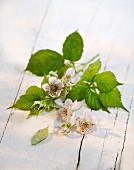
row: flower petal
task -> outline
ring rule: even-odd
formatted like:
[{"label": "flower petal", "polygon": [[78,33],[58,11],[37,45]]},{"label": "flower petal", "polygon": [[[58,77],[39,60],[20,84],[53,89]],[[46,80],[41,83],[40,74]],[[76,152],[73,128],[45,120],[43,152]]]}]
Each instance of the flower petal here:
[{"label": "flower petal", "polygon": [[61,108],[60,110],[59,108],[59,115],[64,122],[69,122],[71,117],[69,110],[65,108]]},{"label": "flower petal", "polygon": [[70,119],[70,123],[73,124],[74,124],[76,120],[76,116],[74,111]]},{"label": "flower petal", "polygon": [[85,134],[95,131],[96,127],[95,128],[96,124],[94,121],[93,116],[92,118],[91,113],[87,108],[85,111],[84,109],[83,116],[82,118],[78,117],[76,120],[76,131],[80,133],[81,134]]},{"label": "flower petal", "polygon": [[55,84],[57,80],[56,77],[50,77],[49,80],[49,84]]},{"label": "flower petal", "polygon": [[72,107],[73,103],[71,99],[66,99],[65,104],[64,102],[65,107]]},{"label": "flower petal", "polygon": [[55,92],[51,91],[49,91],[49,95],[54,98],[58,97],[57,96],[57,94]]},{"label": "flower petal", "polygon": [[87,109],[83,111],[83,116],[85,119],[89,118],[87,119],[92,119],[91,113],[90,110]]},{"label": "flower petal", "polygon": [[75,70],[72,68],[68,68],[66,72],[66,75],[70,75],[72,78],[75,74]]},{"label": "flower petal", "polygon": [[64,86],[64,84],[58,79],[57,78],[56,84],[58,85],[59,89],[62,89]]},{"label": "flower petal", "polygon": [[55,101],[55,103],[59,105],[60,106],[64,105],[63,104],[62,100],[59,98],[58,97]]},{"label": "flower petal", "polygon": [[77,106],[77,100],[75,100],[72,105],[72,109],[76,108]]},{"label": "flower petal", "polygon": [[60,95],[62,90],[60,88],[58,91],[57,89],[56,96],[59,97]]},{"label": "flower petal", "polygon": [[47,83],[45,84],[43,84],[42,87],[44,90],[44,91],[49,92],[50,88],[49,84]]}]

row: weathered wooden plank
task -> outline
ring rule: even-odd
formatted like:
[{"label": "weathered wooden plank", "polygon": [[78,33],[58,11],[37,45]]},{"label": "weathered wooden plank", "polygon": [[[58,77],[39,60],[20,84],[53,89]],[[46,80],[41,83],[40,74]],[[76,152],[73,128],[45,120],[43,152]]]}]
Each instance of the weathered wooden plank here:
[{"label": "weathered wooden plank", "polygon": [[[27,116],[25,112],[17,111],[13,111],[14,113],[11,117],[7,127],[7,129],[1,144],[1,167],[8,170],[12,167],[14,169],[45,169],[49,170],[56,169],[75,169],[77,163],[79,146],[80,144],[81,136],[71,136],[60,138],[54,135],[54,130],[53,126],[56,125],[56,113],[53,113],[41,115],[37,118],[32,118],[26,121],[25,120],[26,116]],[[71,3],[60,1],[53,1],[49,10],[44,24],[41,30],[39,38],[35,47],[35,51],[42,48],[51,48],[61,52],[61,45],[64,40],[66,35],[71,32],[76,30],[78,28],[84,33],[93,15],[95,10],[98,5],[98,1],[93,2],[88,0],[84,5],[82,0],[78,1],[71,1]],[[47,140],[43,142],[36,147],[30,146],[30,138],[36,130],[43,127],[48,125],[50,126],[50,134]],[[38,85],[40,79],[32,75],[27,73],[25,76],[20,89],[19,95],[23,94],[27,87],[33,84]],[[77,3],[77,8],[75,7]]]},{"label": "weathered wooden plank", "polygon": [[[119,110],[115,119],[113,126],[113,131],[110,133],[114,133],[118,135],[120,137],[114,137],[114,135],[110,138],[106,139],[105,144],[103,151],[103,156],[101,160],[101,165],[100,169],[109,169],[107,168],[115,169],[119,169],[120,167],[120,160],[122,156],[122,152],[124,145],[126,133],[126,129],[128,121],[129,114],[123,112]],[[118,74],[119,72],[120,77],[124,78],[124,82],[127,83],[129,68],[131,64],[132,66],[133,60],[133,54],[132,54],[134,34],[132,29],[132,25],[134,24],[132,17],[133,13],[132,11],[133,7],[130,0],[129,0],[128,5],[129,9],[124,11],[126,11],[124,18],[124,20],[128,20],[126,22],[126,26],[122,29],[122,33],[120,37],[116,40],[118,44],[122,44],[122,49],[120,45],[115,46],[115,47],[112,51],[116,50],[119,58],[119,64],[115,62],[118,60],[114,60],[117,67],[113,68],[117,73]],[[132,84],[129,84],[125,85],[121,91],[122,91],[123,95],[123,100],[126,106],[130,109],[132,95],[133,91],[133,87]],[[131,74],[131,78],[132,82],[134,81]],[[115,166],[114,163],[114,159],[115,161]],[[129,18],[129,20],[126,19]]]},{"label": "weathered wooden plank", "polygon": [[[114,119],[111,119],[114,121],[108,120],[107,124],[108,122],[109,126],[108,124],[109,129],[106,132],[106,136],[104,142],[104,146],[102,152],[102,156],[100,162],[100,169],[111,169],[109,168],[113,169],[119,166],[119,160],[116,160],[120,158],[121,151],[122,149],[125,132],[127,118],[129,114],[121,110],[118,110],[114,115]],[[131,100],[132,95],[132,86],[130,85],[124,85],[123,90],[123,94],[122,99],[123,97],[123,102],[128,109],[129,109],[129,105]],[[122,66],[121,67],[119,66],[118,68],[120,71],[118,71],[118,73],[121,71],[120,75],[125,75],[125,70],[127,69],[126,63],[123,67],[123,65],[121,61]],[[122,68],[124,70],[123,72]],[[122,92],[122,87],[121,90]]]},{"label": "weathered wooden plank", "polygon": [[[130,109],[130,113],[129,113],[127,118],[125,132],[124,139],[122,147],[121,154],[119,161],[119,168],[117,169],[123,170],[128,169],[133,170],[134,168],[134,160],[133,162],[134,156],[134,139],[133,135],[134,125],[133,126],[134,118],[134,109],[133,111],[134,105],[134,80],[133,76],[134,68],[134,56],[132,52],[132,58],[130,66],[128,69],[128,73],[126,81],[128,85],[129,87],[130,85],[131,91],[131,98],[128,100],[131,100],[129,105]],[[127,90],[128,92],[128,89]]]},{"label": "weathered wooden plank", "polygon": [[[114,169],[115,167],[115,162],[118,166],[120,161],[116,161],[117,156],[117,152],[119,152],[119,159],[120,157],[120,151],[122,150],[122,146],[124,138],[127,118],[128,114],[123,111],[119,110],[118,112],[118,116],[116,119],[116,112],[112,110],[112,115],[107,116],[105,115],[102,116],[103,113],[94,113],[98,117],[99,117],[104,120],[101,122],[104,124],[104,128],[103,128],[94,135],[84,139],[82,150],[80,169],[92,169],[90,170],[99,169]],[[131,15],[132,13],[130,1],[125,2],[125,1],[121,4],[120,11],[114,11],[115,13],[116,18],[114,18],[114,24],[112,29],[117,31],[113,32],[109,35],[114,37],[113,41],[107,54],[109,55],[108,59],[107,60],[107,69],[112,70],[116,73],[117,77],[118,78],[123,81],[125,81],[127,75],[126,74],[127,68],[131,61],[130,60],[133,42],[133,31],[131,26],[133,22]],[[129,107],[130,99],[132,91],[132,86],[131,86],[124,87],[123,97],[123,101],[126,106]],[[124,22],[124,20],[127,20],[127,24],[124,28],[122,26]],[[131,18],[130,21],[129,19],[128,21],[127,18]],[[127,11],[124,14],[123,11]],[[107,8],[112,6],[109,7],[107,3]],[[112,10],[116,9],[117,8],[113,8]],[[120,21],[120,24],[117,22]]]},{"label": "weathered wooden plank", "polygon": [[0,101],[1,105],[0,110],[0,140],[1,140],[4,130],[9,119],[10,113],[11,115],[11,110],[6,110],[6,108],[12,105],[18,93],[19,87],[23,79],[23,71],[33,50],[33,46],[35,45],[41,25],[46,14],[47,10],[49,4],[47,0],[45,1],[41,0],[37,1],[13,1],[15,2],[9,0],[5,1],[1,1],[0,10],[0,20],[1,24],[0,33],[0,49],[1,47],[0,54],[0,60],[1,58],[0,67]]},{"label": "weathered wooden plank", "polygon": [[[125,72],[129,63],[133,61],[126,57],[131,55],[130,48],[133,41],[133,36],[130,24],[131,20],[128,20],[129,14],[123,14],[124,10],[128,11],[130,8],[128,1],[112,1],[111,3],[104,1],[101,3],[97,1],[93,2],[89,1],[85,4],[81,1],[77,1],[77,9],[75,5],[76,1],[72,2],[71,5],[67,2],[57,1],[51,4],[48,14],[41,30],[41,32],[34,51],[43,48],[51,48],[61,52],[61,45],[66,35],[71,32],[79,28],[80,32],[83,33],[86,39],[85,46],[85,56],[90,54],[94,55],[99,49],[102,56],[102,60],[107,62],[107,68],[112,69],[116,74],[118,79],[124,81]],[[0,163],[2,169],[45,169],[49,170],[56,169],[75,169],[76,167],[79,147],[80,145],[81,137],[69,135],[68,137],[58,138],[54,133],[55,129],[52,127],[57,124],[56,118],[58,114],[54,113],[40,115],[38,118],[32,118],[26,121],[27,113],[19,111],[13,111],[13,115],[8,123],[7,130],[0,146]],[[82,149],[80,165],[79,169],[85,170],[107,169],[114,169],[114,165],[116,158],[117,151],[120,153],[124,139],[124,134],[126,126],[127,114],[119,110],[117,120],[115,118],[116,112],[114,111],[112,115],[104,114],[104,112],[94,112],[97,118],[101,118],[102,128],[92,135],[90,135],[84,139]],[[30,138],[36,130],[48,125],[50,126],[50,134],[47,140],[35,147],[30,146]],[[29,85],[39,85],[40,79],[30,74],[26,73],[20,89],[19,95],[23,94]],[[123,90],[123,100],[127,106],[129,106],[132,86],[126,85]],[[23,38],[23,43],[28,43],[26,46],[29,52],[25,54],[26,56],[25,61],[22,57],[21,60],[25,63],[21,67],[21,72],[26,64],[28,59],[28,53],[30,56],[30,52],[32,45]],[[17,81],[17,88],[20,81],[11,78],[9,82]],[[16,65],[22,64],[16,58]],[[124,28],[124,20],[127,20],[127,24]],[[128,81],[128,75],[126,74],[126,81]],[[120,159],[116,161],[118,166]],[[10,102],[5,101],[6,105]],[[132,160],[131,162],[131,167],[133,167]],[[14,64],[10,70],[13,70]],[[8,89],[10,85],[4,88]],[[17,77],[18,73],[13,77]],[[131,81],[131,74],[129,78]],[[10,59],[9,55],[6,56]],[[12,103],[14,95],[11,101]],[[122,142],[119,145],[118,142]],[[87,60],[86,57],[83,59]],[[2,100],[5,99],[3,96]],[[126,157],[124,158],[126,162]]]}]

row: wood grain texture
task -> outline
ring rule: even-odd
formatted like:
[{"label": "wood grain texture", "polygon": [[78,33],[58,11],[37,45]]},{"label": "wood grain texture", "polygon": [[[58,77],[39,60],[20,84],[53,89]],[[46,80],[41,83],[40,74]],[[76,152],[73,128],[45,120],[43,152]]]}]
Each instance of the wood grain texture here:
[{"label": "wood grain texture", "polygon": [[[55,123],[56,116],[54,113],[36,118],[26,121],[27,125],[25,123],[26,113],[18,111],[15,111],[13,115],[10,118],[6,131],[2,140],[1,147],[2,147],[1,156],[2,168],[9,169],[13,166],[13,169],[48,169],[75,169],[77,163],[79,146],[81,138],[81,136],[75,137],[71,136],[68,138],[64,137],[61,142],[61,138],[54,136],[54,131],[53,126]],[[48,12],[45,22],[42,27],[39,38],[37,41],[34,51],[35,51],[41,48],[51,48],[61,52],[62,46],[58,44],[62,44],[67,34],[73,31],[77,28],[84,31],[88,24],[87,20],[88,18],[90,22],[90,15],[92,19],[92,14],[94,14],[94,10],[87,10],[84,11],[85,7],[88,9],[89,6],[83,5],[82,1],[79,1],[79,8],[75,8],[76,2],[75,0],[71,5],[67,3],[60,1],[52,3]],[[48,141],[46,140],[44,145],[39,149],[36,147],[29,146],[30,144],[30,138],[36,130],[47,125],[51,126]],[[41,78],[36,78],[32,75],[27,73],[23,79],[20,90],[19,95],[23,94],[26,89],[29,85],[35,84],[39,84]],[[99,4],[97,0],[95,3],[90,3],[91,7],[95,7]],[[68,10],[65,11],[62,9],[64,4]],[[35,152],[37,153],[33,156],[30,155]],[[16,162],[12,161],[18,157]],[[69,26],[71,20],[71,29]],[[82,21],[83,25],[80,25]],[[15,124],[12,122],[18,122]],[[23,153],[24,149],[25,151],[24,155]],[[55,32],[53,31],[55,27]],[[59,41],[57,44],[57,39]],[[65,150],[65,145],[67,147]],[[53,164],[51,163],[53,159]],[[45,152],[41,151],[45,150]],[[17,114],[20,113],[20,115]]]},{"label": "wood grain texture", "polygon": [[24,1],[22,2],[14,1],[16,2],[8,1],[2,1],[1,4],[0,16],[1,24],[0,34],[1,38],[0,42],[1,46],[0,45],[1,50],[0,57],[1,61],[0,66],[1,73],[0,74],[0,93],[1,93],[0,97],[0,101],[2,106],[0,109],[1,109],[0,120],[0,139],[2,136],[5,128],[10,116],[12,111],[10,110],[6,110],[6,107],[7,108],[13,104],[16,99],[20,86],[23,80],[23,72],[30,56],[33,51],[33,48],[36,42],[36,40],[38,36],[38,32],[43,19],[45,17],[48,6],[48,1],[42,1],[40,0],[39,3],[30,1],[28,2]]},{"label": "wood grain texture", "polygon": [[131,90],[129,96],[130,96],[129,100],[130,100],[129,106],[130,112],[127,117],[125,129],[125,132],[124,139],[122,147],[120,160],[119,165],[119,169],[123,170],[128,169],[134,169],[134,160],[133,162],[134,156],[134,137],[133,133],[134,127],[133,123],[134,121],[134,109],[133,111],[134,105],[134,79],[132,75],[132,74],[134,71],[134,56],[132,51],[131,60],[131,61],[129,65],[128,70],[126,81],[129,85],[128,85]]},{"label": "wood grain texture", "polygon": [[[134,119],[133,112],[134,80],[133,76],[134,68],[134,57],[133,53],[134,35],[133,27],[134,25],[134,16],[133,12],[134,4],[133,0],[115,0],[111,1],[103,0],[74,0],[65,1],[59,0],[55,1],[45,0],[36,1],[32,0],[14,1],[6,0],[8,1],[1,1],[0,18],[2,27],[0,31],[1,38],[0,43],[1,50],[0,55],[1,60],[0,65],[0,95],[0,100],[1,104],[0,111],[0,135],[1,139],[0,148],[0,168],[3,170],[19,170],[23,169],[28,170],[75,170],[79,160],[79,170],[108,170],[112,169],[119,170],[134,170],[134,165],[133,161],[134,155],[133,149],[134,145],[133,131],[134,129],[133,123]],[[84,48],[83,61],[88,60],[89,56],[92,56],[99,52],[101,55],[103,70],[111,70],[116,74],[119,81],[126,82],[124,86],[120,88],[124,105],[130,110],[130,114],[120,110],[111,110],[112,114],[108,114],[102,111],[97,112],[93,111],[93,113],[100,122],[100,126],[96,132],[86,136],[82,140],[82,136],[69,134],[68,137],[58,137],[56,134],[56,128],[59,124],[56,112],[50,113],[45,113],[37,117],[33,117],[27,120],[26,119],[28,113],[16,110],[4,110],[9,106],[21,95],[24,94],[25,90],[31,85],[40,85],[41,78],[33,75],[27,72],[24,75],[23,71],[31,54],[40,49],[52,49],[61,52],[63,43],[67,35],[78,29],[83,36],[85,44]],[[30,145],[30,137],[39,129],[48,126],[50,133],[47,139],[38,145],[34,147]]]},{"label": "wood grain texture", "polygon": [[[102,128],[95,135],[91,136],[84,140],[80,169],[107,169],[119,169],[118,164],[119,165],[122,147],[122,143],[124,142],[124,138],[126,126],[126,122],[129,115],[123,111],[119,110],[118,112],[113,110],[111,115],[106,115],[101,112],[93,113],[102,120]],[[124,27],[120,26],[124,23],[124,19],[130,18],[132,10],[130,10],[132,6],[130,2],[129,3],[124,1],[121,6],[120,11],[115,10],[118,5],[118,3],[114,4],[113,1],[111,6],[105,2],[102,6],[103,9],[109,7],[115,13],[110,13],[113,18],[110,31],[107,29],[105,34],[109,33],[112,39],[111,44],[104,45],[108,48],[104,50],[101,46],[101,49],[107,53],[103,55],[107,55],[106,62],[104,69],[111,70],[115,73],[120,81],[125,82],[127,76],[126,73],[128,67],[132,61],[131,53],[132,51],[133,31],[130,26],[132,23],[132,21]],[[133,86],[129,85],[129,92],[128,90],[128,86],[123,87],[125,92],[123,92],[123,101],[125,105],[129,108],[129,104],[131,99],[132,87]],[[106,15],[108,20],[105,19],[105,24],[109,21],[110,15]],[[127,13],[122,13],[124,9]],[[101,19],[101,23],[104,21]],[[109,39],[109,34],[107,36]],[[98,138],[96,141],[96,136]],[[123,91],[122,89],[119,90]],[[90,161],[90,168],[89,166]],[[129,36],[129,40],[128,39]]]}]

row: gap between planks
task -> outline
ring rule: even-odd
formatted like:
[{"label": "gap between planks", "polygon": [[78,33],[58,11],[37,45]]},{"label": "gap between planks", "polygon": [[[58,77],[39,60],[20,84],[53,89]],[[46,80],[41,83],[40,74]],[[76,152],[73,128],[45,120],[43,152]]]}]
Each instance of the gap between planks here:
[{"label": "gap between planks", "polygon": [[[41,31],[41,29],[45,20],[50,4],[50,1],[52,0],[48,1],[48,3],[44,14],[41,21],[40,25],[36,34],[36,35],[33,46],[31,51],[31,55],[32,54],[35,48],[37,40],[38,40],[39,35]],[[13,110],[15,109],[11,109],[11,111],[8,117],[8,119],[4,128],[1,139],[0,138],[0,143],[2,142],[4,135],[6,131],[6,129],[10,120],[10,119],[13,114]],[[78,169],[80,164],[81,151],[84,138],[84,134],[83,136],[80,143],[78,156],[78,160],[76,169]],[[13,104],[15,103],[17,98],[20,91],[21,85],[22,87],[22,82],[23,82],[25,75],[25,71],[22,76],[21,81],[18,88],[15,98],[13,102]],[[93,19],[95,16],[95,14],[100,4],[99,2],[98,5],[95,10],[95,12],[94,12],[91,20],[93,23]],[[91,21],[90,24],[89,24],[91,27]]]},{"label": "gap between planks", "polygon": [[[120,170],[121,163],[122,159],[123,152],[125,147],[126,138],[128,127],[128,125],[130,117],[132,106],[134,98],[134,86],[133,88],[132,97],[130,102],[129,109],[128,117],[127,117],[125,130],[123,142],[121,151],[119,161],[119,165],[118,170]],[[114,170],[116,170],[116,168],[117,160],[119,155],[117,152],[117,157],[116,158]]]},{"label": "gap between planks", "polygon": [[[46,9],[41,20],[41,22],[37,31],[33,45],[32,49],[31,50],[31,56],[33,52],[36,45],[36,43],[37,41],[42,27],[48,12],[48,10],[50,6],[52,0],[50,0],[47,2]],[[13,110],[15,109],[11,109],[11,111],[10,112],[6,123],[1,137],[0,142],[1,143],[3,138],[8,124],[12,115],[13,115]],[[20,84],[19,85],[15,98],[13,102],[13,106],[15,103],[17,98],[22,84],[25,74],[25,72],[23,72]]]}]

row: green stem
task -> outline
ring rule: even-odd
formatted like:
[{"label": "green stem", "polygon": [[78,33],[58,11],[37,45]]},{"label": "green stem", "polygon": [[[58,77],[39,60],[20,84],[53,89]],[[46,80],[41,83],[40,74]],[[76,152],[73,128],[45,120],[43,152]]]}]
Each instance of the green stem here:
[{"label": "green stem", "polygon": [[[84,66],[88,64],[98,57],[99,57],[100,54],[98,52],[98,54],[91,58],[88,62],[84,63],[77,63],[75,64],[83,65],[84,65]],[[79,66],[78,65],[78,67],[79,67]]]},{"label": "green stem", "polygon": [[85,70],[81,69],[77,71],[75,69],[76,73],[76,74],[80,72],[83,72]]},{"label": "green stem", "polygon": [[[79,65],[75,67],[75,65],[73,65],[76,73],[78,73],[82,71],[83,72],[85,67],[87,66],[85,65],[89,65],[88,64],[99,56],[99,54],[97,54],[97,55],[91,58],[88,62],[84,63],[77,63],[75,64],[79,64]],[[76,71],[76,68],[80,68],[78,67],[82,67],[80,70]]]}]

